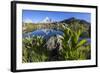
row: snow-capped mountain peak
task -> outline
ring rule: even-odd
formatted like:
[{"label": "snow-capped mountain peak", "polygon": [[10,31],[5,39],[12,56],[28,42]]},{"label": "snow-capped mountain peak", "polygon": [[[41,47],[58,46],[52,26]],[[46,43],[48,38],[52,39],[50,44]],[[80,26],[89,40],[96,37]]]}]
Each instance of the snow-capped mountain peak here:
[{"label": "snow-capped mountain peak", "polygon": [[52,21],[52,19],[48,17],[46,17],[40,22],[43,23],[51,23]]}]

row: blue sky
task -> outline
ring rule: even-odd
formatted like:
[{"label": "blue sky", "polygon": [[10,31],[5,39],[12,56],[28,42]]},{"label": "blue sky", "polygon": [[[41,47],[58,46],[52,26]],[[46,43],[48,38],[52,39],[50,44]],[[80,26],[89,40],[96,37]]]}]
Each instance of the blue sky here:
[{"label": "blue sky", "polygon": [[25,22],[32,22],[36,23],[40,22],[47,17],[48,17],[54,21],[60,21],[64,19],[68,19],[69,18],[74,17],[78,19],[82,19],[87,21],[90,22],[91,22],[91,14],[90,13],[86,13],[72,12],[62,12],[48,11],[44,11],[30,10],[23,10],[22,17],[22,21]]}]

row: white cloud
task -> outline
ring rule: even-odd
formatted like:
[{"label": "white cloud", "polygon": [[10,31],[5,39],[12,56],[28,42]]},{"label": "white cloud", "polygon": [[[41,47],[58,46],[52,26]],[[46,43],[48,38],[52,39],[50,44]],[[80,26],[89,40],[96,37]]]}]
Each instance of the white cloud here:
[{"label": "white cloud", "polygon": [[34,22],[30,19],[26,19],[22,22],[27,23],[32,23]]}]

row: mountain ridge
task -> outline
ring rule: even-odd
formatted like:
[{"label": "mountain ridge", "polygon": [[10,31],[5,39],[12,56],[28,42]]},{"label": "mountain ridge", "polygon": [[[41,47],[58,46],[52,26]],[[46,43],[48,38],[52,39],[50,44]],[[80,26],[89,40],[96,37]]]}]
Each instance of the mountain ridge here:
[{"label": "mountain ridge", "polygon": [[77,22],[81,24],[86,24],[90,25],[90,22],[87,21],[82,19],[78,19],[74,17],[70,17],[72,18],[65,19],[59,22],[60,23],[65,23],[69,24],[73,22]]}]

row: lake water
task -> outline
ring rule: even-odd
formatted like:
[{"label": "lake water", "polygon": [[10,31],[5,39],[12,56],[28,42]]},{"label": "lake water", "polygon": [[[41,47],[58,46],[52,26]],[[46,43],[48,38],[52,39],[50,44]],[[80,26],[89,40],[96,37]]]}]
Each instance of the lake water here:
[{"label": "lake water", "polygon": [[[43,38],[48,39],[52,36],[58,35],[62,36],[63,34],[63,32],[59,30],[49,29],[37,29],[39,30],[35,30],[35,31],[24,34],[23,33],[23,38],[28,37],[38,36],[42,36]],[[81,38],[80,36],[79,40],[86,39],[88,43],[91,43],[91,38]]]},{"label": "lake water", "polygon": [[27,37],[40,36],[44,37],[46,39],[50,38],[52,36],[57,35],[61,35],[62,37],[63,33],[63,32],[59,30],[49,29],[37,29],[39,30],[35,30],[35,31],[24,34],[23,33],[23,38]]},{"label": "lake water", "polygon": [[88,44],[92,43],[91,42],[91,38],[81,38],[80,36],[79,40],[86,39]]}]

